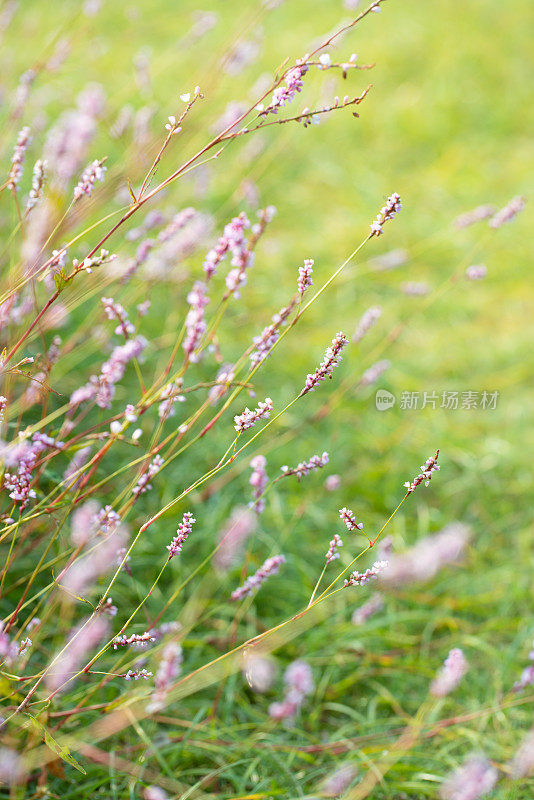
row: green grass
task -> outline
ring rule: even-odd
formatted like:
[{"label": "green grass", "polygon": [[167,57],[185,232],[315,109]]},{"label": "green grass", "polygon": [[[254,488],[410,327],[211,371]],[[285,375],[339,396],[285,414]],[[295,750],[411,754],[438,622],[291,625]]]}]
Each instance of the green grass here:
[{"label": "green grass", "polygon": [[[493,232],[483,223],[462,232],[452,226],[453,217],[482,203],[505,204],[513,194],[528,194],[533,162],[528,74],[531,8],[527,0],[416,3],[390,0],[337,46],[341,58],[357,51],[361,63],[377,62],[373,71],[348,75],[348,94],[374,83],[357,120],[341,112],[316,128],[272,127],[256,155],[243,143],[234,144],[210,168],[208,196],[200,198],[193,179],[178,184],[164,201],[168,207],[192,204],[214,214],[219,228],[246,204],[240,184],[245,177],[255,182],[263,204],[275,204],[279,213],[261,244],[242,305],[236,302],[225,325],[224,359],[235,357],[294,291],[296,265],[312,255],[319,286],[359,243],[386,195],[399,191],[404,210],[341,276],[265,365],[255,385],[258,398],[270,395],[279,409],[294,396],[338,329],[351,334],[365,308],[380,303],[383,317],[360,345],[351,347],[333,381],[294,406],[257,444],[268,458],[270,474],[326,448],[343,485],[334,493],[324,492],[322,472],[298,484],[284,481],[271,494],[249,557],[255,568],[270,552],[284,552],[288,564],[245,609],[236,631],[237,643],[287,619],[306,605],[343,504],[354,508],[370,534],[376,533],[402,497],[402,485],[438,446],[442,472],[406,502],[389,527],[398,551],[456,519],[471,524],[473,535],[465,564],[441,573],[429,584],[387,592],[385,610],[359,629],[350,624],[351,612],[370,594],[366,588],[336,594],[321,620],[275,650],[281,672],[267,695],[252,695],[239,671],[173,704],[160,725],[147,718],[102,745],[113,757],[107,767],[83,758],[86,778],[66,767],[66,778],[47,776],[51,797],[138,798],[147,775],[158,773],[189,787],[204,779],[197,796],[288,798],[316,796],[323,776],[348,760],[361,775],[378,762],[425,700],[429,682],[452,646],[463,648],[471,668],[458,691],[429,712],[420,738],[370,795],[375,800],[436,797],[441,778],[471,751],[481,749],[503,767],[532,723],[531,702],[511,704],[510,689],[526,662],[534,632],[531,583],[534,560],[528,491],[531,479],[532,425],[529,257],[530,206],[512,225]],[[290,0],[268,14],[259,14],[260,3],[202,3],[220,15],[218,26],[195,45],[182,43],[195,3],[146,0],[130,7],[108,2],[97,18],[70,17],[80,4],[66,0],[51,15],[49,3],[34,0],[14,19],[2,60],[14,79],[35,59],[35,50],[61,25],[73,35],[73,52],[57,77],[51,110],[66,108],[87,80],[105,83],[110,122],[122,104],[155,103],[158,121],[175,111],[178,94],[199,83],[206,95],[204,106],[192,120],[194,142],[204,141],[214,108],[221,114],[229,100],[245,97],[258,76],[303,53],[346,14],[338,2]],[[191,506],[198,520],[199,538],[165,574],[146,607],[154,616],[181,580],[210,552],[216,534],[234,506],[248,498],[248,453],[235,464],[222,491],[206,499],[199,492],[152,527],[135,551],[134,581],[119,581],[112,598],[125,611],[146,594],[153,570],[180,513]],[[170,609],[165,619],[197,620],[184,641],[184,675],[224,652],[235,611],[225,600],[239,580],[239,570],[218,586],[208,569]],[[400,397],[402,391],[499,391],[496,410],[393,410],[381,413],[375,409],[375,388],[358,389],[361,373],[380,357],[393,363],[378,385]],[[311,664],[317,687],[292,729],[271,722],[266,707],[282,693],[281,669],[295,657]],[[129,520],[133,530],[214,461],[208,448],[169,467]],[[234,78],[219,73],[216,56],[255,20],[263,30],[260,59]],[[186,305],[180,285],[175,292],[154,290],[158,312],[147,317],[147,332],[161,336],[161,317],[176,321]],[[135,87],[132,59],[143,46],[151,51],[152,88],[147,99]],[[104,125],[93,156],[109,155],[110,178],[123,176],[124,156]],[[397,246],[408,250],[408,264],[391,272],[377,272],[370,259]],[[80,364],[97,363],[93,357],[59,366],[56,378],[65,396],[78,384]],[[529,800],[534,783],[501,781],[492,798]],[[313,73],[299,106],[317,100],[331,76]],[[427,281],[433,291],[425,298],[408,297],[399,290],[404,281]],[[489,277],[482,283],[465,282],[462,271],[472,263],[486,263]],[[230,418],[217,431],[212,446],[221,453],[230,439]],[[140,784],[113,760],[114,752],[140,769]],[[167,157],[161,176],[182,155],[177,144]],[[317,422],[313,414],[330,399],[329,413]],[[73,706],[86,690],[81,682],[72,693]],[[134,287],[125,296],[131,301],[145,289]],[[117,697],[117,684],[111,683],[106,698]],[[338,565],[351,560],[348,545]],[[460,718],[440,729],[438,720]],[[113,248],[130,247],[118,236]],[[116,402],[128,402],[128,387]],[[195,276],[198,260],[187,265]]]}]

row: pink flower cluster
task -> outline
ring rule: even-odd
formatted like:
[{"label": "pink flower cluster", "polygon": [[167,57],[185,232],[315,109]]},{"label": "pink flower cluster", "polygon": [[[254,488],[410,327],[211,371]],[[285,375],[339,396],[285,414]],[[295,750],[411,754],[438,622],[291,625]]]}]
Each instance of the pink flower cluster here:
[{"label": "pink flower cluster", "polygon": [[401,585],[414,582],[428,581],[444,566],[457,562],[465,549],[470,533],[469,528],[464,524],[456,522],[449,525],[439,532],[426,537],[421,540],[413,547],[404,553],[392,555],[389,560],[389,568],[381,577],[381,582],[391,585]]},{"label": "pink flower cluster", "polygon": [[209,299],[206,294],[207,287],[203,282],[197,281],[187,297],[187,301],[190,307],[185,319],[186,333],[183,345],[184,351],[191,362],[195,362],[199,360],[199,355],[194,352],[200,344],[207,327],[204,317],[204,308],[209,303]]},{"label": "pink flower cluster", "polygon": [[32,183],[26,205],[26,212],[30,211],[37,203],[41,195],[45,179],[46,161],[38,159],[34,165],[32,177]]},{"label": "pink flower cluster", "polygon": [[326,564],[328,564],[340,557],[338,550],[339,547],[343,546],[343,542],[341,538],[338,534],[334,534],[333,538],[330,542],[329,550],[327,552],[325,557],[326,559]]},{"label": "pink flower cluster", "polygon": [[230,518],[219,533],[218,537],[219,545],[214,557],[214,562],[217,569],[223,570],[227,570],[237,562],[242,552],[244,544],[257,527],[257,518],[253,511],[243,506],[239,506],[232,510]]},{"label": "pink flower cluster", "polygon": [[151,486],[150,481],[161,469],[165,460],[160,455],[156,455],[149,465],[147,470],[139,479],[136,485],[132,490],[132,494],[137,498],[142,494],[152,489],[152,484]]},{"label": "pink flower cluster", "polygon": [[155,677],[155,690],[147,707],[147,711],[151,713],[161,710],[164,706],[167,693],[173,681],[180,673],[183,655],[181,646],[175,642],[169,642],[163,649],[160,662]]},{"label": "pink flower cluster", "polygon": [[454,224],[456,228],[460,229],[465,228],[494,215],[496,211],[496,207],[492,205],[481,205],[469,212],[464,213],[455,219]]},{"label": "pink flower cluster", "polygon": [[364,371],[360,380],[360,386],[368,386],[374,384],[381,376],[391,366],[391,362],[387,359],[383,359],[371,365],[368,369]]},{"label": "pink flower cluster", "polygon": [[513,759],[510,764],[511,773],[513,778],[517,779],[531,776],[534,772],[534,730],[531,730],[523,740],[515,754]]},{"label": "pink flower cluster", "polygon": [[95,160],[87,166],[73,192],[74,199],[76,200],[84,195],[91,196],[96,181],[104,182],[106,168],[104,165],[104,160]]},{"label": "pink flower cluster", "polygon": [[303,266],[300,266],[298,272],[298,278],[297,285],[299,294],[302,296],[306,290],[313,285],[312,277],[314,261],[313,259],[305,259]]},{"label": "pink flower cluster", "polygon": [[150,672],[145,669],[129,669],[122,677],[127,681],[133,680],[136,681],[139,679],[147,680],[152,676],[152,672]]},{"label": "pink flower cluster", "polygon": [[393,219],[396,213],[400,212],[402,208],[399,194],[395,193],[389,196],[384,207],[382,207],[376,218],[371,225],[371,236],[380,236],[383,232],[383,226],[386,221]]},{"label": "pink flower cluster", "polygon": [[284,682],[286,687],[283,701],[272,703],[269,707],[269,715],[274,719],[278,721],[287,720],[291,720],[295,717],[302,705],[306,697],[313,693],[315,688],[312,671],[308,664],[302,660],[296,660],[289,665],[284,674]]},{"label": "pink flower cluster", "polygon": [[329,454],[325,451],[321,456],[313,455],[308,462],[300,462],[295,468],[290,468],[286,465],[281,467],[284,477],[289,476],[296,475],[298,481],[311,472],[326,466],[329,462]]},{"label": "pink flower cluster", "polygon": [[181,521],[178,526],[176,535],[167,547],[169,552],[168,559],[170,560],[174,555],[182,550],[183,545],[192,531],[192,527],[196,520],[190,512],[185,512]]},{"label": "pink flower cluster", "polygon": [[375,580],[381,572],[387,569],[389,561],[384,560],[374,562],[371,568],[369,568],[362,573],[356,571],[351,573],[348,579],[344,579],[344,587],[360,585],[365,585],[371,580]]},{"label": "pink flower cluster", "polygon": [[104,96],[102,87],[97,84],[91,84],[84,89],[77,98],[77,108],[66,112],[60,118],[58,122],[51,130],[46,142],[45,155],[52,168],[57,183],[62,190],[80,168],[87,155],[88,146],[96,131],[96,117],[101,113],[104,103]]},{"label": "pink flower cluster", "polygon": [[27,649],[32,646],[32,640],[26,637],[18,644],[12,641],[4,630],[4,624],[0,620],[0,662],[5,661],[8,666],[12,666],[17,658],[24,655]]},{"label": "pink flower cluster", "polygon": [[374,325],[381,315],[382,311],[380,306],[373,306],[366,310],[362,316],[354,333],[352,339],[353,343],[359,343],[365,335]]},{"label": "pink flower cluster", "polygon": [[5,464],[18,467],[16,472],[4,472],[3,486],[8,492],[11,499],[18,503],[21,510],[25,509],[31,499],[35,499],[36,494],[31,485],[32,479],[32,471],[36,464],[38,457],[45,449],[50,448],[63,449],[64,442],[57,441],[45,434],[35,433],[32,438],[32,445],[24,442],[8,451]]},{"label": "pink flower cluster", "polygon": [[346,526],[349,531],[359,530],[363,530],[363,523],[357,523],[355,516],[352,510],[344,506],[343,508],[339,510],[340,519],[344,522]]},{"label": "pink flower cluster", "polygon": [[504,224],[512,221],[523,209],[526,203],[526,198],[522,196],[516,196],[505,206],[496,213],[489,221],[489,226],[494,229],[500,228]]},{"label": "pink flower cluster", "polygon": [[276,114],[280,108],[292,102],[297,92],[301,92],[303,85],[302,79],[304,75],[308,70],[308,65],[299,63],[294,67],[289,69],[284,78],[285,85],[281,85],[274,90],[270,104],[264,108],[259,107],[260,114],[266,114],[271,113]]},{"label": "pink flower cluster", "polygon": [[269,576],[277,573],[280,567],[285,561],[284,555],[277,555],[267,559],[259,569],[251,576],[248,577],[242,586],[232,592],[231,597],[231,601],[240,600],[251,595]]},{"label": "pink flower cluster", "polygon": [[176,381],[172,382],[162,390],[159,398],[161,401],[158,407],[158,415],[160,419],[166,419],[174,414],[174,405],[178,402],[185,402],[185,398],[183,394],[181,394],[183,387],[183,379],[179,377]]},{"label": "pink flower cluster", "polygon": [[276,666],[272,659],[255,652],[247,649],[243,654],[243,663],[242,672],[249,686],[254,692],[261,693],[268,691],[272,684],[276,673]]},{"label": "pink flower cluster", "polygon": [[468,669],[468,664],[461,649],[455,647],[449,653],[444,663],[443,667],[431,683],[430,693],[436,697],[443,697],[447,695],[455,689]]},{"label": "pink flower cluster", "polygon": [[382,596],[380,593],[376,592],[369,600],[354,611],[351,620],[352,624],[358,626],[363,624],[372,616],[380,611],[384,606],[384,601]]},{"label": "pink flower cluster", "polygon": [[467,279],[472,281],[484,279],[487,275],[487,267],[482,264],[480,265],[470,265],[466,270],[465,274]]},{"label": "pink flower cluster", "polygon": [[45,676],[45,684],[49,691],[56,691],[66,683],[76,673],[83,661],[102,640],[107,636],[109,628],[108,621],[101,615],[82,620],[78,626],[73,630],[66,645],[54,659]]},{"label": "pink flower cluster", "polygon": [[139,336],[129,340],[123,345],[115,347],[107,361],[102,365],[100,376],[91,376],[88,384],[74,391],[70,398],[70,405],[75,406],[89,399],[95,399],[96,404],[101,408],[110,408],[115,392],[115,384],[123,377],[127,364],[132,360],[139,357],[147,345],[147,341],[143,337]]},{"label": "pink flower cluster", "polygon": [[213,249],[208,252],[203,267],[208,280],[217,273],[217,267],[230,251],[233,256],[232,265],[234,260],[241,263],[247,244],[244,232],[250,227],[250,222],[245,213],[241,212],[237,217],[235,217],[225,226],[223,234]]},{"label": "pink flower cluster", "polygon": [[112,528],[104,537],[94,538],[99,529],[91,529],[87,541],[91,544],[91,548],[69,566],[58,582],[70,598],[79,596],[91,589],[98,578],[111,570],[116,563],[118,553],[127,543],[127,528],[120,525]]},{"label": "pink flower cluster", "polygon": [[521,691],[529,685],[534,684],[534,642],[533,644],[533,648],[530,652],[528,657],[531,662],[531,664],[524,669],[521,675],[520,680],[515,683],[513,687],[514,692]]},{"label": "pink flower cluster", "polygon": [[112,642],[112,646],[115,651],[118,647],[131,646],[140,648],[144,648],[157,639],[149,632],[145,632],[142,634],[131,634],[129,637],[124,634],[115,637]]},{"label": "pink flower cluster", "polygon": [[26,150],[30,142],[30,128],[26,126],[21,129],[18,135],[16,144],[11,161],[12,164],[6,186],[10,191],[18,191],[18,185],[22,177]]},{"label": "pink flower cluster", "polygon": [[117,320],[119,323],[113,332],[118,335],[123,335],[126,340],[135,333],[135,328],[128,318],[128,314],[122,305],[111,298],[102,297],[101,301],[103,305],[105,314],[109,320]]},{"label": "pink flower cluster", "polygon": [[424,482],[426,487],[428,486],[434,471],[439,471],[440,467],[436,464],[439,454],[439,450],[437,450],[434,456],[428,458],[424,465],[421,466],[421,473],[415,477],[412,482],[405,482],[404,485],[407,494],[412,494],[420,483]]},{"label": "pink flower cluster", "polygon": [[485,756],[476,754],[467,758],[463,765],[453,772],[444,782],[440,791],[440,800],[475,800],[489,793],[494,787],[498,779],[498,773]]},{"label": "pink flower cluster", "polygon": [[254,499],[251,505],[252,509],[259,515],[265,510],[265,501],[262,496],[268,481],[268,477],[266,471],[266,458],[262,455],[257,455],[250,461],[250,465],[253,470],[249,480],[250,485],[254,488]]},{"label": "pink flower cluster", "polygon": [[240,434],[249,428],[254,426],[260,419],[268,418],[273,409],[273,402],[268,396],[263,402],[259,402],[257,407],[253,411],[246,407],[242,414],[234,416],[234,427],[238,434]]},{"label": "pink flower cluster", "polygon": [[301,396],[313,391],[318,384],[327,378],[331,378],[333,370],[340,362],[342,357],[341,352],[348,343],[348,340],[342,332],[338,332],[332,341],[332,345],[326,349],[323,360],[319,366],[312,374],[308,374],[304,388],[301,392]]},{"label": "pink flower cluster", "polygon": [[253,338],[255,349],[251,352],[250,357],[251,362],[256,365],[264,361],[270,354],[270,352],[278,340],[280,333],[280,329],[289,316],[295,304],[294,298],[289,305],[283,308],[276,314],[272,318],[272,323],[264,328],[263,332],[258,336]]}]

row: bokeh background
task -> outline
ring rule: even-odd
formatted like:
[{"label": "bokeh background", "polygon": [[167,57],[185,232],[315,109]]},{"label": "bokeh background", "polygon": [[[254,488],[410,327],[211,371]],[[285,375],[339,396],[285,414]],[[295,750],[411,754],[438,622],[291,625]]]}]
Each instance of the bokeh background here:
[{"label": "bokeh background", "polygon": [[[288,413],[257,451],[267,454],[271,470],[327,450],[342,487],[332,494],[323,492],[324,475],[310,477],[310,495],[296,485],[275,495],[264,518],[259,542],[286,552],[289,563],[278,586],[266,591],[245,623],[255,631],[254,613],[268,626],[301,607],[314,583],[339,506],[355,506],[368,531],[377,530],[402,496],[402,485],[438,446],[441,451],[441,473],[396,516],[389,529],[399,550],[456,519],[469,523],[474,531],[465,565],[441,574],[429,585],[390,594],[384,612],[361,630],[349,624],[355,601],[336,601],[330,622],[296,639],[280,655],[282,662],[304,656],[312,666],[319,687],[312,707],[292,730],[275,730],[264,721],[267,702],[251,700],[237,675],[225,684],[217,732],[204,729],[184,752],[162,740],[159,756],[168,770],[193,778],[208,769],[228,768],[228,748],[208,743],[218,737],[231,742],[231,769],[223,774],[236,793],[255,788],[260,796],[303,796],[340,761],[327,748],[306,756],[302,746],[381,732],[415,712],[431,676],[453,645],[463,647],[472,666],[469,679],[443,715],[472,714],[472,719],[419,745],[397,767],[375,797],[434,797],[440,777],[469,751],[482,747],[497,763],[504,763],[533,719],[529,704],[497,711],[526,662],[534,630],[532,599],[532,367],[531,202],[513,223],[494,232],[483,222],[461,231],[453,225],[455,217],[481,204],[504,205],[513,196],[530,194],[534,164],[532,82],[532,4],[526,0],[467,0],[463,4],[390,0],[332,48],[334,60],[357,52],[359,63],[375,63],[373,70],[350,73],[346,83],[329,71],[310,75],[297,106],[321,104],[335,94],[358,93],[370,82],[373,86],[357,117],[336,113],[316,127],[281,126],[227,149],[222,157],[173,187],[162,201],[168,209],[192,205],[213,215],[216,231],[234,214],[272,203],[279,213],[261,244],[244,303],[234,305],[227,326],[226,358],[238,354],[294,291],[296,268],[307,256],[315,259],[314,277],[319,286],[367,234],[369,224],[389,193],[399,191],[404,208],[380,240],[372,240],[265,366],[258,379],[257,396],[271,395],[277,406],[289,401],[338,329],[351,335],[366,308],[380,304],[383,316],[361,344],[350,347],[334,382]],[[301,56],[353,11],[337,0],[287,0],[278,4],[235,0],[104,2],[98,14],[88,16],[78,2],[27,0],[13,18],[0,52],[5,96],[12,91],[20,75],[61,38],[70,40],[71,52],[52,82],[34,88],[45,119],[69,107],[87,82],[105,86],[106,108],[92,157],[107,155],[110,186],[123,187],[136,159],[135,142],[126,147],[111,132],[121,107],[154,109],[154,132],[178,106],[178,95],[199,83],[206,99],[190,121],[188,148],[205,140],[230,102],[245,102],[285,59]],[[496,409],[402,409],[401,392],[447,392],[499,392]],[[248,491],[247,461],[238,463],[219,494],[204,499],[206,528],[216,531]],[[146,318],[157,347],[162,317],[172,322],[185,308],[184,288],[154,291],[159,314]],[[175,495],[192,466],[188,461],[169,470],[159,491],[162,505]],[[66,361],[57,368],[65,395],[79,384],[80,361]],[[375,387],[359,386],[362,373],[380,358],[392,363]],[[139,553],[147,566],[169,535],[162,524]],[[350,755],[364,771],[388,736],[371,749],[354,744]],[[202,716],[210,701],[200,694],[179,709],[179,717]],[[376,388],[388,389],[398,399],[392,410],[375,409]],[[530,798],[533,784],[497,790],[494,797]],[[466,281],[465,268],[484,263],[489,273],[483,282]],[[392,250],[404,251],[403,264],[386,270],[380,257]],[[190,656],[210,635],[202,630],[184,645]],[[424,297],[404,293],[406,282],[425,283]],[[257,730],[263,749],[259,759],[251,757],[251,739]],[[126,782],[114,777],[114,797],[124,796]],[[183,266],[193,277],[201,267],[198,259]],[[182,157],[179,138],[166,163]],[[103,791],[110,784],[95,778],[89,789]],[[130,247],[120,236],[113,248]],[[186,553],[181,570],[195,559]]]}]

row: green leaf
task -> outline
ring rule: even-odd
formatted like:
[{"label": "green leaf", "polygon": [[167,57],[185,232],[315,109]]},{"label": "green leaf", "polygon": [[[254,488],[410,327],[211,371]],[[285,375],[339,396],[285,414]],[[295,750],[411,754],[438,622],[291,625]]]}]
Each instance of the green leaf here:
[{"label": "green leaf", "polygon": [[43,724],[30,714],[26,714],[33,726],[37,731],[43,737],[44,741],[48,748],[63,760],[85,775],[86,771],[76,760],[71,754],[68,747],[60,745],[51,735]]}]

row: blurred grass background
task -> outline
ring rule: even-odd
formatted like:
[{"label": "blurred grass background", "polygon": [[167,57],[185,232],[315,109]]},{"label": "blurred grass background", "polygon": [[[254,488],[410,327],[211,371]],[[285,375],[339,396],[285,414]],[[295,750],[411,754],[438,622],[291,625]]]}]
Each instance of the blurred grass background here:
[{"label": "blurred grass background", "polygon": [[[439,712],[441,717],[474,712],[475,717],[423,742],[398,764],[373,798],[436,797],[438,779],[473,749],[483,748],[499,765],[511,756],[532,719],[531,704],[492,713],[527,662],[534,626],[531,585],[534,560],[530,511],[532,434],[532,355],[531,206],[510,225],[492,232],[484,222],[460,232],[451,224],[456,216],[482,203],[504,204],[515,194],[529,194],[534,165],[531,38],[533,11],[529,0],[468,0],[461,4],[391,0],[344,38],[331,53],[342,61],[356,51],[359,63],[377,63],[373,71],[350,73],[346,85],[330,73],[310,73],[297,108],[374,85],[356,120],[342,112],[307,130],[291,125],[271,129],[254,151],[252,141],[231,146],[205,176],[211,188],[204,197],[201,179],[177,183],[165,201],[180,208],[190,204],[214,214],[219,228],[240,209],[250,210],[244,179],[255,183],[261,204],[275,204],[279,213],[262,242],[243,304],[235,304],[226,332],[232,337],[224,356],[235,356],[294,291],[296,265],[313,256],[318,286],[360,242],[387,194],[400,192],[404,208],[380,240],[373,240],[268,362],[258,379],[257,396],[270,395],[279,407],[293,396],[338,329],[351,335],[366,307],[381,304],[382,318],[360,345],[351,347],[331,386],[325,386],[289,413],[259,449],[268,455],[270,472],[326,449],[343,486],[331,495],[321,491],[324,475],[310,476],[308,487],[286,484],[270,501],[258,539],[258,560],[273,547],[289,556],[287,568],[258,598],[239,631],[244,636],[294,613],[308,598],[341,505],[353,506],[369,532],[377,530],[400,498],[402,484],[438,446],[441,450],[441,474],[406,504],[389,529],[399,550],[456,518],[472,524],[474,533],[466,565],[438,576],[432,585],[390,594],[384,612],[359,630],[350,625],[350,615],[361,595],[335,601],[330,622],[312,630],[279,653],[282,662],[301,656],[311,663],[319,686],[313,703],[293,730],[274,729],[265,716],[269,698],[251,698],[238,674],[225,683],[216,720],[178,746],[159,732],[153,742],[156,767],[189,783],[220,767],[219,796],[300,797],[312,792],[319,779],[346,757],[332,754],[325,744],[387,730],[417,709],[431,677],[452,646],[463,647],[472,667],[467,681]],[[288,0],[270,11],[257,2],[148,0],[124,4],[107,2],[95,18],[81,15],[79,2],[30,0],[14,18],[0,62],[9,59],[14,82],[58,32],[72,38],[73,49],[55,84],[36,90],[53,93],[49,110],[67,108],[87,81],[102,82],[108,99],[108,124],[122,105],[154,104],[161,122],[179,106],[178,95],[199,83],[207,99],[191,121],[196,143],[206,139],[213,120],[231,100],[251,99],[250,86],[285,60],[301,55],[350,13],[338,0]],[[361,373],[380,357],[393,363],[378,385],[400,397],[401,391],[499,391],[496,410],[394,409],[380,413],[375,408],[375,388],[357,389]],[[217,529],[248,491],[247,459],[235,469],[235,480],[201,507],[204,530]],[[62,796],[137,796],[121,773],[91,776]],[[220,54],[245,42],[257,45],[257,58],[235,75],[220,68]],[[93,157],[108,155],[110,171],[120,172],[124,155],[104,124]],[[374,748],[353,743],[349,757],[363,772],[391,739],[383,737]],[[177,718],[204,720],[213,698],[200,695],[178,707]],[[219,15],[216,26],[196,42],[188,33],[198,8]],[[192,464],[166,471],[160,504],[175,496]],[[394,248],[407,250],[407,263],[394,271],[379,271],[372,259]],[[168,538],[168,525],[161,524],[139,552],[146,566]],[[207,626],[185,642],[187,666],[212,634]],[[138,87],[133,61],[142,53],[150,60],[150,87]],[[495,798],[531,798],[534,782],[495,790]],[[429,282],[428,297],[409,297],[400,291],[406,281]],[[486,263],[489,277],[476,283],[463,279],[466,266]],[[161,314],[171,315],[185,298],[166,294],[157,299]],[[305,420],[330,397],[330,412],[313,425]],[[231,612],[218,609],[210,622],[224,630]],[[182,157],[179,138],[161,173]],[[176,573],[196,563],[197,554],[186,553]],[[76,375],[66,376],[65,394],[78,383]],[[147,321],[159,332],[160,318]],[[312,756],[301,747],[318,745]]]}]

